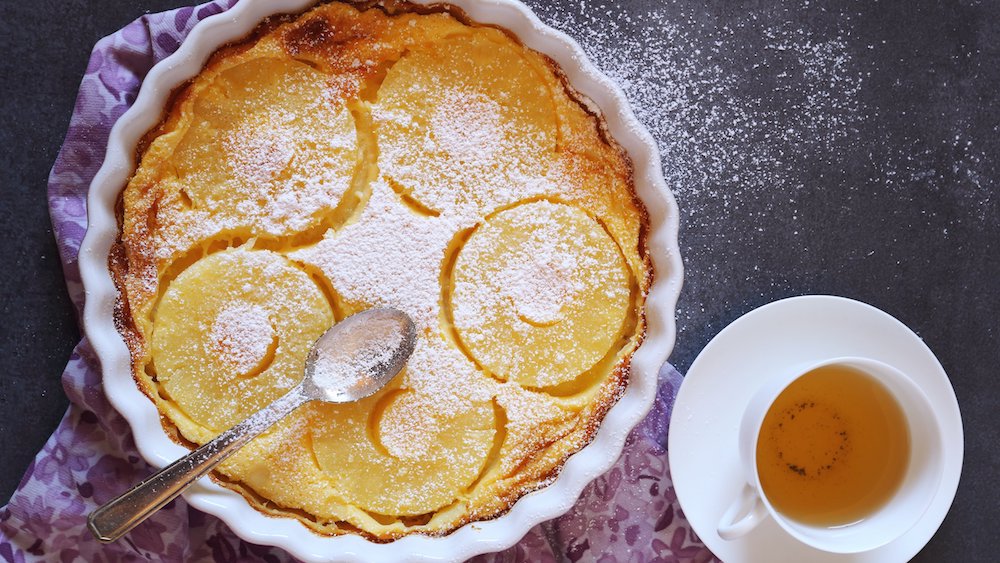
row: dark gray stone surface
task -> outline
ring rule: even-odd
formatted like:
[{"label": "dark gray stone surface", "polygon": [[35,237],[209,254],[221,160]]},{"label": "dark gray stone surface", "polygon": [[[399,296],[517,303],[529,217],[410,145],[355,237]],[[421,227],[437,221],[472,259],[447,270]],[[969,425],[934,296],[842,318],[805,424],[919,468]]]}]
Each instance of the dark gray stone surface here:
[{"label": "dark gray stone surface", "polygon": [[[1000,465],[997,376],[1000,354],[996,327],[1000,312],[1000,166],[1000,4],[988,2],[728,2],[534,2],[542,18],[576,37],[607,72],[621,83],[662,148],[666,176],[682,209],[681,245],[686,265],[685,285],[678,312],[679,336],[672,360],[683,372],[712,336],[737,317],[762,304],[791,295],[826,293],[851,297],[882,308],[915,330],[938,356],[952,380],[961,405],[967,438],[963,479],[950,515],[917,561],[989,561],[1000,551],[995,527],[1000,497],[994,482]],[[58,377],[80,333],[63,284],[46,208],[45,181],[64,134],[89,52],[95,41],[143,13],[182,5],[183,0],[0,2],[0,74],[3,78],[0,191],[0,352],[5,361],[0,394],[0,498],[6,499],[67,407]]]}]

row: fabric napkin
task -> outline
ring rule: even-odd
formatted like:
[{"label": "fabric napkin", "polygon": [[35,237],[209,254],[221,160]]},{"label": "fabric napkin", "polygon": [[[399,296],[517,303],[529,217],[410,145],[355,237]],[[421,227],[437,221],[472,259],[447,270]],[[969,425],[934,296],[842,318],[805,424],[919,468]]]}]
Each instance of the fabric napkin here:
[{"label": "fabric napkin", "polygon": [[[184,499],[177,499],[118,542],[101,546],[89,533],[84,522],[91,511],[152,472],[136,451],[130,428],[105,398],[98,361],[85,338],[75,349],[61,378],[71,403],[64,418],[26,472],[8,504],[0,510],[0,556],[6,561],[112,562],[145,561],[285,562],[295,560],[281,549],[245,543],[217,518],[188,507]],[[513,562],[600,561],[604,562],[707,561],[714,558],[694,534],[679,508],[668,470],[666,450],[668,417],[682,376],[666,364],[659,372],[659,390],[653,411],[628,438],[623,454],[611,470],[586,488],[572,510],[560,518],[533,528],[521,542],[505,552],[477,557],[480,562]],[[218,1],[142,17],[96,44],[83,79],[65,141],[50,175],[48,194],[50,211],[71,298],[80,313],[85,300],[76,258],[86,229],[86,197],[90,182],[102,163],[110,128],[135,99],[144,76],[153,65],[175,51],[196,22],[234,6],[235,0]]]}]

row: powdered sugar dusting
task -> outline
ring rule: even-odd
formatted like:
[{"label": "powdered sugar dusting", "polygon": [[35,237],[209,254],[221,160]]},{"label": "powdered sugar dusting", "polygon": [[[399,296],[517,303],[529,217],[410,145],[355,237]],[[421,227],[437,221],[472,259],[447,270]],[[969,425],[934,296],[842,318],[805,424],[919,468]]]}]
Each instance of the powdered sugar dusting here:
[{"label": "powdered sugar dusting", "polygon": [[511,123],[498,101],[480,91],[437,84],[430,88],[417,84],[411,86],[409,94],[416,97],[440,97],[439,104],[423,122],[423,116],[414,116],[407,109],[393,106],[387,101],[372,108],[372,118],[379,135],[380,150],[379,163],[385,179],[396,184],[420,204],[436,213],[459,218],[471,224],[497,208],[534,196],[557,193],[569,189],[559,184],[558,177],[549,173],[549,161],[553,157],[555,125],[547,132],[536,131],[535,124]]},{"label": "powdered sugar dusting", "polygon": [[501,108],[498,103],[482,93],[450,90],[445,95],[442,104],[435,108],[430,120],[430,138],[450,157],[461,163],[486,161],[495,162],[494,158],[499,145],[498,141],[506,137],[501,118]]},{"label": "powdered sugar dusting", "polygon": [[[505,239],[474,235],[478,244],[468,245],[463,249],[463,262],[473,265],[490,263],[497,259],[501,261],[499,266],[479,275],[473,275],[468,283],[456,282],[456,292],[469,298],[454,300],[456,324],[466,327],[483,325],[509,302],[523,318],[516,326],[527,329],[531,324],[547,324],[559,320],[562,307],[586,287],[585,279],[592,279],[591,274],[605,266],[597,262],[592,254],[581,251],[563,235],[564,226],[555,219],[560,205],[542,201],[518,207],[516,213],[505,213],[513,222],[513,229],[532,233],[523,243],[513,248],[497,248]],[[612,291],[620,288],[608,288]]]},{"label": "powdered sugar dusting", "polygon": [[448,243],[461,228],[470,225],[452,216],[422,217],[407,209],[384,181],[376,181],[372,186],[372,193],[365,209],[357,220],[338,231],[331,231],[316,245],[290,254],[292,259],[316,265],[322,270],[345,301],[362,304],[366,307],[392,307],[410,314],[419,331],[437,328],[440,290],[439,273]]},{"label": "powdered sugar dusting", "polygon": [[422,404],[418,402],[407,408],[394,408],[388,409],[380,421],[379,436],[381,442],[390,455],[405,460],[418,459],[432,448],[435,439],[440,430],[437,420],[434,416],[428,416],[428,412],[437,412],[426,408],[434,406]]},{"label": "powdered sugar dusting", "polygon": [[221,354],[225,362],[233,366],[238,374],[246,374],[250,372],[264,361],[270,347],[274,344],[277,337],[266,310],[258,305],[235,301],[222,309],[212,325],[209,342],[210,350],[206,350],[206,354]]},{"label": "powdered sugar dusting", "polygon": [[[539,425],[570,416],[552,396],[527,390],[513,382],[501,382],[485,376],[468,358],[441,336],[434,335],[418,340],[417,346],[407,365],[403,386],[416,394],[418,398],[395,406],[390,415],[383,419],[380,439],[391,453],[407,460],[419,457],[424,450],[426,437],[417,436],[422,433],[430,434],[436,422],[427,422],[428,412],[443,419],[460,415],[494,400],[503,408],[507,418],[508,447],[514,448],[503,457],[504,468],[513,469],[531,449],[531,444],[542,437],[539,433]],[[465,447],[452,455],[472,449]]]},{"label": "powdered sugar dusting", "polygon": [[593,219],[577,208],[540,199],[501,211],[472,233],[456,260],[452,280],[454,288],[450,299],[455,327],[472,353],[489,371],[532,387],[556,385],[570,380],[592,366],[607,352],[621,328],[629,300],[629,282],[617,247]]},{"label": "powdered sugar dusting", "polygon": [[571,300],[582,287],[579,279],[573,275],[577,267],[577,256],[572,253],[545,252],[544,250],[533,251],[525,248],[526,259],[507,272],[511,278],[507,295],[514,303],[518,314],[529,323],[538,325],[556,323],[559,319],[563,305]]},{"label": "powdered sugar dusting", "polygon": [[494,381],[482,374],[470,360],[442,336],[437,334],[420,339],[408,363],[403,384],[425,397],[424,401],[433,407],[434,412],[451,415],[467,410],[472,403],[489,401],[495,392]]},{"label": "powdered sugar dusting", "polygon": [[243,123],[224,140],[226,152],[232,156],[227,162],[228,170],[245,182],[255,184],[262,184],[272,182],[278,174],[288,166],[294,154],[294,137],[288,127],[264,126],[254,123]]},{"label": "powdered sugar dusting", "polygon": [[[162,180],[173,191],[185,193],[187,201],[170,199],[160,204],[169,217],[163,221],[155,250],[157,258],[166,259],[198,242],[226,232],[247,231],[254,235],[290,235],[313,226],[324,212],[334,206],[348,190],[355,165],[357,137],[352,115],[324,84],[322,76],[293,66],[280,69],[282,79],[232,93],[210,110],[201,110],[180,139],[175,150],[176,174],[166,174]],[[277,101],[271,107],[253,108],[260,101],[253,96]],[[227,82],[224,74],[215,81]],[[258,72],[272,71],[268,66]]]}]

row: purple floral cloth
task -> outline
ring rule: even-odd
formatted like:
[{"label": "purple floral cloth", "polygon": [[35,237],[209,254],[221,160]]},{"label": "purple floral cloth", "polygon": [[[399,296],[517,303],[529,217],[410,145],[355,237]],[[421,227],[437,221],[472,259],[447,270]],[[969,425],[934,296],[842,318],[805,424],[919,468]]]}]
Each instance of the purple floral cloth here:
[{"label": "purple floral cloth", "polygon": [[[99,363],[85,339],[75,349],[61,379],[71,402],[65,417],[26,472],[8,504],[0,510],[0,555],[5,561],[114,562],[139,561],[295,561],[283,550],[243,542],[221,520],[188,507],[182,499],[177,499],[115,544],[101,545],[91,537],[85,526],[86,514],[153,471],[138,455],[127,423],[109,404],[103,392]],[[654,410],[629,437],[623,454],[611,471],[588,486],[570,513],[532,529],[520,543],[505,552],[477,557],[479,562],[629,561],[707,561],[714,558],[697,538],[679,509],[667,466],[666,444],[669,413],[682,376],[667,364],[660,372],[660,386]],[[82,311],[84,295],[76,257],[86,228],[85,198],[91,181],[102,162],[110,128],[133,102],[144,76],[154,64],[173,52],[197,21],[230,8],[236,0],[219,0],[199,6],[147,15],[97,43],[86,70],[64,144],[51,173],[48,193],[50,210],[70,295],[78,311]]]}]

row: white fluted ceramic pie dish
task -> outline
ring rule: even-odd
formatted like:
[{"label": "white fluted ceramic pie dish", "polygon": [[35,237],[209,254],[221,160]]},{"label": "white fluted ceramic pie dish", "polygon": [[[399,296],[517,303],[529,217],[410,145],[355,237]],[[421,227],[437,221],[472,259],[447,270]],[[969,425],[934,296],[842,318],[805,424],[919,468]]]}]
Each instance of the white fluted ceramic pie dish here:
[{"label": "white fluted ceramic pie dish", "polygon": [[[521,3],[510,0],[451,0],[472,19],[480,23],[498,25],[514,33],[527,46],[557,61],[571,86],[591,101],[594,110],[602,115],[610,133],[625,150],[633,163],[635,189],[648,210],[651,229],[646,239],[656,274],[646,302],[647,330],[644,342],[631,358],[632,374],[626,393],[608,413],[592,442],[568,460],[553,484],[523,497],[504,516],[469,524],[444,537],[408,536],[390,543],[373,543],[359,536],[322,537],[310,531],[296,520],[268,517],[252,508],[241,495],[204,478],[184,495],[190,505],[221,518],[245,541],[277,546],[306,561],[454,561],[511,547],[536,524],[567,512],[587,484],[610,468],[622,451],[626,436],[648,411],[656,394],[657,371],[669,354],[675,341],[674,311],[682,279],[682,267],[677,243],[678,219],[677,205],[663,181],[657,148],[648,132],[638,123],[621,91],[588,61],[578,44],[566,35],[546,26]],[[85,331],[101,362],[105,389],[111,403],[130,423],[140,454],[154,466],[160,467],[188,452],[166,435],[155,406],[140,390],[131,376],[129,351],[115,327],[114,310],[117,293],[108,270],[108,252],[119,234],[114,205],[134,168],[135,148],[140,138],[159,121],[171,91],[198,73],[210,54],[224,44],[243,38],[268,15],[301,12],[315,0],[244,0],[232,9],[199,22],[175,54],[156,65],[147,75],[134,105],[117,121],[110,134],[105,161],[91,185],[88,202],[88,230],[80,252],[80,266],[87,297],[84,315]]]}]

